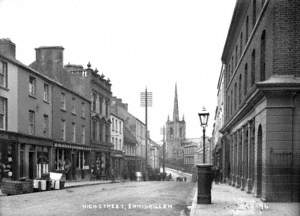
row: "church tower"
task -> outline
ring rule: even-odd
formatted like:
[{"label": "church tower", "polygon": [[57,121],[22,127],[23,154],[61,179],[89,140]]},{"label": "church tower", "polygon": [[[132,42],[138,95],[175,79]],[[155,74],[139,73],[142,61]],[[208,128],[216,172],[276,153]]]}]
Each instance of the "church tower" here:
[{"label": "church tower", "polygon": [[168,119],[166,123],[166,152],[167,160],[171,162],[172,161],[173,162],[183,160],[183,146],[182,144],[185,139],[185,135],[186,127],[184,118],[183,116],[181,121],[179,115],[178,96],[177,91],[177,84],[175,84],[175,92],[173,110],[173,118],[172,120]]}]

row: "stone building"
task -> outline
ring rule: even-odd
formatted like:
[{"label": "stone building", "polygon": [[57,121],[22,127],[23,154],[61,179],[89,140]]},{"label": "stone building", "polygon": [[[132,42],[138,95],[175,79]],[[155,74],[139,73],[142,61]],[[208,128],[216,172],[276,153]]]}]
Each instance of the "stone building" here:
[{"label": "stone building", "polygon": [[185,133],[186,127],[184,118],[183,116],[181,121],[179,118],[178,98],[177,93],[177,85],[176,83],[175,88],[174,106],[173,109],[173,118],[172,120],[168,119],[166,123],[166,159],[168,163],[174,164],[183,165],[183,142],[185,138]]},{"label": "stone building", "polygon": [[16,59],[15,53],[16,45],[8,39],[0,39],[0,168],[0,181],[3,177],[15,179],[24,177],[33,179],[42,175],[52,168],[51,158],[53,157],[52,138],[52,109],[51,90],[55,82],[39,72],[28,67]]},{"label": "stone building", "polygon": [[90,144],[90,109],[91,105],[88,99],[72,90],[73,88],[71,84],[69,71],[66,70],[63,65],[63,47],[53,46],[55,47],[42,47],[36,48],[36,59],[30,66],[41,73],[54,80],[57,84],[52,86],[51,90],[52,112],[52,128],[53,150],[53,170],[65,172],[67,180],[90,178],[89,161],[91,149]]},{"label": "stone building", "polygon": [[296,0],[238,0],[235,7],[222,56],[222,62],[225,67],[224,77],[225,81],[225,121],[221,131],[224,135],[223,142],[226,163],[224,177],[232,185],[260,197],[266,201],[299,201],[300,183],[300,144],[300,94],[300,44],[299,18],[300,10],[300,2]]}]

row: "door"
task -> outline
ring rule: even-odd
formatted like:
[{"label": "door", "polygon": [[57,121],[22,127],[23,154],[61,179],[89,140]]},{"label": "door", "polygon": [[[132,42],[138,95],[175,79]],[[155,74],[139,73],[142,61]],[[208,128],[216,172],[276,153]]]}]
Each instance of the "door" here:
[{"label": "door", "polygon": [[29,152],[29,177],[30,179],[34,179],[34,152]]}]

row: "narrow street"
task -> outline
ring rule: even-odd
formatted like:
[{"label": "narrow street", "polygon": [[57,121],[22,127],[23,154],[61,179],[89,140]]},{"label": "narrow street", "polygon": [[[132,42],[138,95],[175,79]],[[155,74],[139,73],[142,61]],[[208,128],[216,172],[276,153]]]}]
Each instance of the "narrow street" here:
[{"label": "narrow street", "polygon": [[167,182],[148,182],[130,182],[98,185],[73,188],[63,190],[34,193],[14,196],[6,196],[0,197],[0,216],[15,215],[29,216],[40,215],[58,215],[63,216],[72,215],[95,215],[99,216],[109,215],[113,216],[126,215],[187,215],[188,206],[191,206],[194,193],[194,184],[189,182],[177,182],[173,181]]}]

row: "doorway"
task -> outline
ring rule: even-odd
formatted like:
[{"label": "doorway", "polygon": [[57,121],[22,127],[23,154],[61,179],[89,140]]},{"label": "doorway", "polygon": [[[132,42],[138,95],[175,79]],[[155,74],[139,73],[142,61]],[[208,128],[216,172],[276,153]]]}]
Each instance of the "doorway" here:
[{"label": "doorway", "polygon": [[30,179],[34,179],[34,152],[29,152],[29,177]]},{"label": "doorway", "polygon": [[257,143],[257,196],[260,197],[262,192],[262,137],[262,128],[260,124],[258,128]]}]

